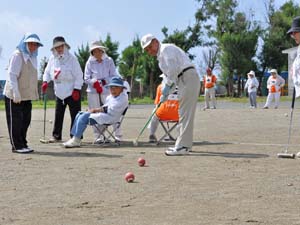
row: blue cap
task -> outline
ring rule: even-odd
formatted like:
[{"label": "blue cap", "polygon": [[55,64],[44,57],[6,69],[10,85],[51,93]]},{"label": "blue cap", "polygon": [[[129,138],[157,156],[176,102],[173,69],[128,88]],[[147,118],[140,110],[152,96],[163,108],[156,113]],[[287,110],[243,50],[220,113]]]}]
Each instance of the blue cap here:
[{"label": "blue cap", "polygon": [[113,86],[121,87],[126,88],[124,85],[123,81],[121,77],[116,76],[114,77],[110,80],[109,84],[106,85],[107,88]]}]

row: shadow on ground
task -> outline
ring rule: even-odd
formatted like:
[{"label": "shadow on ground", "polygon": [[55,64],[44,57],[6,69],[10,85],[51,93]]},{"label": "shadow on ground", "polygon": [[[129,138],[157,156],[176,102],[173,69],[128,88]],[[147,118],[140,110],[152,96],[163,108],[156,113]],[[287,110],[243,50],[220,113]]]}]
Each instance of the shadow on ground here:
[{"label": "shadow on ground", "polygon": [[239,153],[221,152],[212,152],[196,151],[192,151],[190,155],[191,156],[205,156],[203,157],[210,156],[216,157],[233,158],[266,158],[270,156],[266,154],[262,154],[246,153]]},{"label": "shadow on ground", "polygon": [[98,157],[115,158],[120,158],[124,156],[122,155],[115,155],[109,154],[97,153],[93,153],[78,151],[70,151],[66,150],[68,151],[57,152],[41,151],[36,151],[32,154],[37,155],[41,155],[57,157]]}]

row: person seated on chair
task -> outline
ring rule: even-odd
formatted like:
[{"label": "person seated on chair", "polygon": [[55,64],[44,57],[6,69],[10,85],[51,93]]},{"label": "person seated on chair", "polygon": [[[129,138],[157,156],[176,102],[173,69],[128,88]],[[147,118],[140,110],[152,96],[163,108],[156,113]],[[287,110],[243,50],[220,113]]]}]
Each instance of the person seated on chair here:
[{"label": "person seated on chair", "polygon": [[105,124],[113,124],[119,121],[121,116],[124,111],[128,106],[128,98],[127,94],[123,91],[125,87],[122,78],[118,77],[113,77],[108,85],[104,86],[110,89],[110,95],[106,99],[105,104],[99,108],[90,109],[86,112],[79,112],[76,117],[73,126],[71,130],[72,138],[63,144],[64,147],[69,148],[76,147],[80,147],[81,143],[81,138],[88,124],[91,125],[97,125],[99,129],[103,132],[105,128]]},{"label": "person seated on chair", "polygon": [[[178,121],[179,119],[179,112],[178,114],[179,107],[179,103],[178,99],[177,88],[175,88],[173,92],[169,92],[171,93],[168,97],[167,101],[163,102],[157,110],[154,116],[153,116],[149,126],[150,131],[149,142],[152,143],[158,142],[155,133],[158,127],[159,121],[159,120],[163,120]],[[157,107],[160,101],[160,98],[162,94],[162,90],[164,87],[166,79],[166,77],[163,73],[159,76],[163,79],[160,85],[157,87],[156,96],[154,103]]]}]

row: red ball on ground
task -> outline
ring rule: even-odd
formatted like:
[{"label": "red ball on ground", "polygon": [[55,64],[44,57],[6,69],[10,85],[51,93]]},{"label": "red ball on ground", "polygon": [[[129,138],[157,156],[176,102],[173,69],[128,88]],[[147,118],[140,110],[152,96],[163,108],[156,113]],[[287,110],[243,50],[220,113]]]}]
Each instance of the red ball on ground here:
[{"label": "red ball on ground", "polygon": [[131,172],[129,172],[125,174],[125,180],[130,183],[131,182],[133,182],[135,178],[134,174]]},{"label": "red ball on ground", "polygon": [[146,162],[145,159],[141,157],[141,158],[138,159],[138,162],[139,166],[143,167],[144,166]]}]

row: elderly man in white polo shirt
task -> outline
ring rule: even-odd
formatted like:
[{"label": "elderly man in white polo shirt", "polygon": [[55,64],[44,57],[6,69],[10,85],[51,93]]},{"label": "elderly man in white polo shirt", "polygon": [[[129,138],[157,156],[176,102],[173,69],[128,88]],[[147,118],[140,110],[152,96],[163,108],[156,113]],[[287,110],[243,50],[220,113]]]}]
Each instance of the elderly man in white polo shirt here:
[{"label": "elderly man in white polo shirt", "polygon": [[179,134],[174,147],[168,148],[164,153],[169,156],[178,155],[184,155],[188,154],[192,147],[193,141],[193,129],[196,106],[200,88],[200,80],[193,64],[185,52],[181,49],[173,44],[165,44],[161,43],[151,34],[145,34],[141,40],[141,46],[149,55],[157,57],[161,71],[166,75],[166,84],[162,91],[160,102],[166,101],[172,88],[178,87],[179,111]]}]

